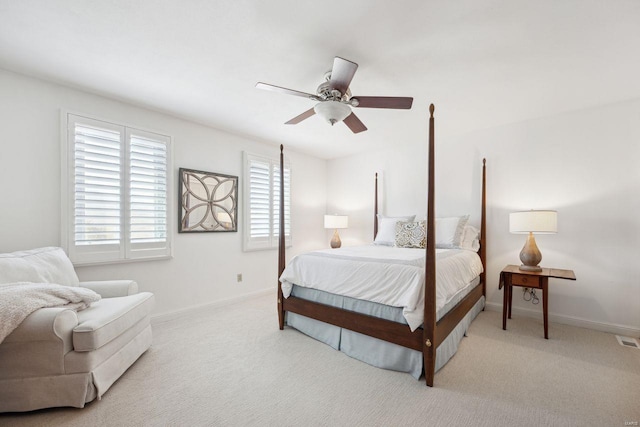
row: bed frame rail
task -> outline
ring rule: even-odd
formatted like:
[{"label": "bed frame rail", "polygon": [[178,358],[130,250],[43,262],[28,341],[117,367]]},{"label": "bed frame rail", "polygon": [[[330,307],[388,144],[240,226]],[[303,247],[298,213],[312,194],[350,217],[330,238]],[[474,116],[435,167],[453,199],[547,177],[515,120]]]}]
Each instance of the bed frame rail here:
[{"label": "bed frame rail", "polygon": [[367,315],[291,296],[285,300],[286,310],[307,317],[370,336],[405,347],[420,351],[422,347],[422,333],[419,329],[414,332],[411,332],[408,325]]}]

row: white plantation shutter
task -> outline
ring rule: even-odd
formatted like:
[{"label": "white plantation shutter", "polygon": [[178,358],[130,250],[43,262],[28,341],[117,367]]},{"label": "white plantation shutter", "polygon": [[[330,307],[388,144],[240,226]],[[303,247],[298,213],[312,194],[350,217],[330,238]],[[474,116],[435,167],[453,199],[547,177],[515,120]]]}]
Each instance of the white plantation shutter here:
[{"label": "white plantation shutter", "polygon": [[[277,248],[279,231],[279,160],[244,153],[244,163],[245,167],[244,180],[245,222],[244,231],[244,250],[253,250]],[[290,245],[291,240],[290,209],[290,166],[285,164],[285,234],[286,244]]]},{"label": "white plantation shutter", "polygon": [[67,140],[64,145],[63,176],[63,243],[72,261],[76,264],[110,262],[131,259],[152,258],[170,255],[170,247],[167,216],[167,207],[169,158],[168,153],[170,138],[105,122],[69,114],[67,118]]},{"label": "white plantation shutter", "polygon": [[248,202],[249,210],[249,235],[251,240],[269,242],[271,232],[270,227],[270,214],[271,187],[269,169],[269,164],[255,159],[249,161],[249,198]]},{"label": "white plantation shutter", "polygon": [[119,245],[121,234],[120,210],[121,206],[120,177],[122,159],[120,155],[121,136],[119,132],[104,130],[78,125],[76,129],[75,146],[75,164],[74,175],[76,188],[74,204],[75,224],[74,238],[77,245]]},{"label": "white plantation shutter", "polygon": [[127,248],[127,258],[135,258],[168,255],[167,239],[168,235],[167,208],[168,185],[167,181],[168,159],[167,153],[168,137],[148,133],[135,130],[128,132],[129,152],[129,217],[128,226],[129,244]]}]

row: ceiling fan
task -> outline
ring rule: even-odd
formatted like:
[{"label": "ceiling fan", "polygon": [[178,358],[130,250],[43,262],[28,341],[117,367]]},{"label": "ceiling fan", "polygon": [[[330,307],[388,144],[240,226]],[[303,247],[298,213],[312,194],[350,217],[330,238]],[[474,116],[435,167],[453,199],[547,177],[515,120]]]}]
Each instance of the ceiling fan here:
[{"label": "ceiling fan", "polygon": [[316,114],[323,118],[332,125],[338,122],[342,121],[355,133],[366,131],[366,127],[352,111],[350,107],[369,108],[408,109],[412,107],[413,97],[384,97],[362,96],[352,96],[349,86],[358,67],[357,63],[335,56],[332,69],[324,75],[326,81],[319,85],[315,95],[260,82],[256,83],[256,88],[304,97],[318,102],[315,106],[285,123],[286,124],[296,124]]}]

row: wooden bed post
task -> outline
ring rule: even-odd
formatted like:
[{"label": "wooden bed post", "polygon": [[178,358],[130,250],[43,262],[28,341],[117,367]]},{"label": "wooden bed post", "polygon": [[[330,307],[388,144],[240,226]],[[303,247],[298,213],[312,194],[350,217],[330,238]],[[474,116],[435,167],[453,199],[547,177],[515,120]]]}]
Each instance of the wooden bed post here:
[{"label": "wooden bed post", "polygon": [[436,289],[435,270],[436,266],[435,253],[435,211],[434,206],[435,196],[434,192],[435,188],[434,157],[434,112],[435,108],[432,103],[429,108],[430,112],[429,127],[428,170],[427,218],[426,258],[425,267],[425,298],[423,336],[423,354],[426,385],[432,387],[434,383],[435,365],[435,357],[437,344],[435,340],[436,324]]},{"label": "wooden bed post", "polygon": [[377,236],[378,230],[378,223],[377,219],[378,211],[378,173],[375,173],[375,179],[374,200],[374,241]]},{"label": "wooden bed post", "polygon": [[480,278],[482,282],[482,294],[486,297],[486,271],[487,267],[486,260],[486,158],[483,158],[482,175],[482,184],[481,207],[480,243],[480,256],[483,267],[483,273],[481,273]]},{"label": "wooden bed post", "polygon": [[280,281],[280,277],[285,269],[285,229],[284,190],[284,165],[283,146],[281,143],[280,148],[280,185],[279,210],[279,237],[278,254],[279,258],[278,263],[278,288],[277,303],[278,311],[279,329],[283,331],[285,314],[284,307],[284,301],[282,289],[282,285]]}]

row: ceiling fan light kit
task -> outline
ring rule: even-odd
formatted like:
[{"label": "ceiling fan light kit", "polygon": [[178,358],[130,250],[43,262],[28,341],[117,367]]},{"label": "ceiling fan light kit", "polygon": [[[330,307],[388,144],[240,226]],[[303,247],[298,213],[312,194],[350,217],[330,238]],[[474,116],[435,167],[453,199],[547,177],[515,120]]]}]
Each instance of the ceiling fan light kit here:
[{"label": "ceiling fan light kit", "polygon": [[342,121],[351,114],[351,108],[346,104],[342,103],[338,101],[324,101],[326,102],[321,102],[315,105],[314,110],[316,114],[317,114],[333,126],[336,123]]},{"label": "ceiling fan light kit", "polygon": [[260,82],[256,83],[256,88],[304,97],[319,102],[314,107],[286,122],[285,124],[296,124],[316,114],[332,125],[341,121],[354,133],[358,133],[368,129],[352,111],[350,107],[397,109],[408,109],[412,107],[413,97],[352,97],[349,86],[358,67],[357,63],[335,56],[332,70],[325,74],[325,81],[319,85],[315,95]]}]

